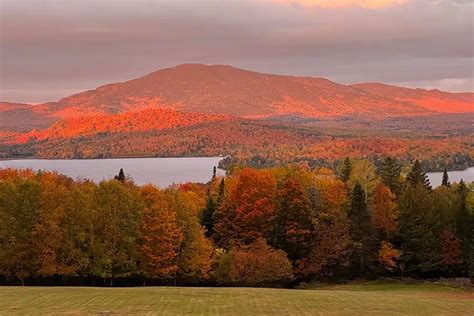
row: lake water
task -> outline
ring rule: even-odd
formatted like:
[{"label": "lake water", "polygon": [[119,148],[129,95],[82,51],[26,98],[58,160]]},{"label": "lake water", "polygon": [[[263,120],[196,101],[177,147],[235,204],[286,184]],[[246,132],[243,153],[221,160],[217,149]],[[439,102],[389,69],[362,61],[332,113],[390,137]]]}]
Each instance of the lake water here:
[{"label": "lake water", "polygon": [[[137,184],[140,185],[151,183],[161,187],[166,187],[174,183],[195,182],[206,182],[211,178],[213,167],[218,165],[222,157],[191,157],[189,158],[141,158],[74,160],[51,160],[35,159],[13,160],[0,161],[0,168],[12,167],[13,168],[30,168],[34,170],[45,170],[56,171],[71,177],[75,179],[80,178],[86,178],[94,181],[99,182],[105,179],[112,179],[122,167],[126,175],[130,175]],[[449,176],[451,182],[458,182],[462,179],[468,183],[474,181],[474,167],[465,170],[448,172]],[[431,185],[434,187],[441,185],[443,172],[435,172],[433,173],[428,173]],[[223,170],[218,169],[218,174],[221,175],[225,173]]]},{"label": "lake water", "polygon": [[[194,182],[206,182],[211,179],[214,166],[217,166],[222,157],[191,157],[189,158],[144,158],[110,159],[72,160],[54,160],[32,159],[12,160],[0,161],[0,168],[30,168],[34,170],[42,170],[55,171],[73,178],[90,179],[96,182],[113,178],[123,167],[125,174],[131,176],[137,185],[141,185],[151,183],[163,188],[175,183]],[[225,174],[223,170],[218,169],[218,174]]]},{"label": "lake water", "polygon": [[[464,182],[469,183],[474,181],[474,167],[472,167],[465,170],[455,171],[448,171],[448,173],[449,179],[451,183],[458,182],[463,178]],[[441,185],[442,181],[443,172],[434,172],[432,173],[427,173],[428,176],[430,180],[432,187],[435,187]]]}]

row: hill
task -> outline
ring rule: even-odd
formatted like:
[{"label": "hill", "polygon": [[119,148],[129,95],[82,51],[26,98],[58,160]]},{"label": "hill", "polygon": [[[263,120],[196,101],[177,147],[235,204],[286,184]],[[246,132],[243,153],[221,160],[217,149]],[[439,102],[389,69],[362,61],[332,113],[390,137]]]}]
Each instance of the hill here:
[{"label": "hill", "polygon": [[13,130],[22,131],[47,127],[59,120],[64,119],[125,113],[151,108],[173,109],[184,112],[234,116],[245,118],[265,118],[286,115],[324,119],[331,119],[344,116],[375,118],[418,116],[440,113],[474,112],[474,93],[451,93],[434,90],[410,89],[378,84],[365,84],[347,85],[339,84],[323,78],[300,77],[266,74],[249,71],[223,65],[184,64],[179,66],[156,71],[142,77],[125,82],[110,84],[64,98],[56,102],[34,105],[6,103],[0,103],[0,131]]}]

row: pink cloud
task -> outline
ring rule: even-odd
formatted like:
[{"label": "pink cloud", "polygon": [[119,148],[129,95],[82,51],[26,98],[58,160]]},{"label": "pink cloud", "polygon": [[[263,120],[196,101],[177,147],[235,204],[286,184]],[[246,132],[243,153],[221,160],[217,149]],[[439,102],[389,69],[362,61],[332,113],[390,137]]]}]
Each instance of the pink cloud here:
[{"label": "pink cloud", "polygon": [[271,0],[272,2],[276,2],[282,4],[296,4],[305,6],[310,7],[335,8],[360,7],[370,9],[377,9],[391,6],[402,5],[412,0]]}]

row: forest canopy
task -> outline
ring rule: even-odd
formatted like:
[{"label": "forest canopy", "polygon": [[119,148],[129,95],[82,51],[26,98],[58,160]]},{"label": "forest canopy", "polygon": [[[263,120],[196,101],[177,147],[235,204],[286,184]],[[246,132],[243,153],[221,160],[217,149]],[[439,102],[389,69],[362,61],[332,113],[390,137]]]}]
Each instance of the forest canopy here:
[{"label": "forest canopy", "polygon": [[0,171],[0,282],[12,284],[119,284],[207,284],[257,286],[286,286],[313,280],[346,280],[359,277],[366,278],[409,276],[417,278],[474,276],[473,234],[474,224],[474,193],[472,184],[443,182],[442,186],[432,188],[419,163],[415,162],[407,173],[402,174],[399,162],[392,158],[385,158],[378,167],[363,159],[347,159],[337,172],[323,168],[311,169],[306,166],[293,166],[259,169],[234,167],[223,177],[214,176],[208,184],[188,183],[161,189],[152,185],[138,186],[121,172],[116,178],[96,184],[87,180],[75,180],[53,172],[7,169]]}]

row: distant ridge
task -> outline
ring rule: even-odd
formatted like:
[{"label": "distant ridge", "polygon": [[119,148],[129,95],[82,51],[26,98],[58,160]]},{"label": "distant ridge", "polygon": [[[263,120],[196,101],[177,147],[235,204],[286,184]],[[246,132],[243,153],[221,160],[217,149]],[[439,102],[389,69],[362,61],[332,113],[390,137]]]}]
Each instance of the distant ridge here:
[{"label": "distant ridge", "polygon": [[167,109],[191,113],[200,113],[210,115],[223,115],[254,119],[288,115],[312,118],[330,119],[345,116],[376,118],[427,115],[439,113],[453,113],[474,112],[474,93],[453,93],[431,90],[403,88],[376,83],[348,85],[339,84],[323,78],[300,77],[266,74],[244,70],[225,65],[184,64],[172,68],[162,69],[126,82],[110,84],[64,98],[56,102],[34,105],[7,103],[0,103],[0,131],[11,130],[26,131],[45,128],[60,120],[77,118],[119,114],[140,111],[147,109]]}]

